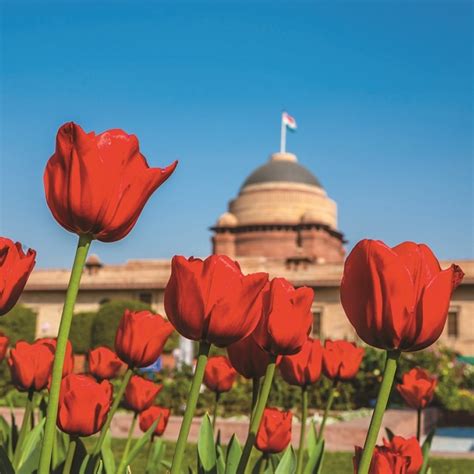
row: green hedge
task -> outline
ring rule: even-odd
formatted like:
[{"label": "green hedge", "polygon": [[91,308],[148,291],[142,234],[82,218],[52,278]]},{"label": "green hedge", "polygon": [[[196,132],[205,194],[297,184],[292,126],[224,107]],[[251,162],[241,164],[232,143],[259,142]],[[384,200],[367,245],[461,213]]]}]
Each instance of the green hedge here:
[{"label": "green hedge", "polygon": [[92,329],[97,313],[98,312],[84,312],[78,313],[73,316],[69,338],[72,344],[74,352],[78,354],[86,354],[91,347],[92,339]]},{"label": "green hedge", "polygon": [[115,335],[119,322],[125,311],[127,309],[134,311],[147,310],[151,309],[149,305],[137,300],[116,300],[105,303],[101,306],[96,315],[92,324],[91,339],[91,347],[96,347],[104,345],[114,348]]},{"label": "green hedge", "polygon": [[34,341],[36,334],[36,328],[37,316],[35,312],[31,309],[22,305],[16,305],[12,310],[0,318],[0,331],[2,332],[10,338],[10,345],[14,345],[19,340],[25,340],[31,343]]}]

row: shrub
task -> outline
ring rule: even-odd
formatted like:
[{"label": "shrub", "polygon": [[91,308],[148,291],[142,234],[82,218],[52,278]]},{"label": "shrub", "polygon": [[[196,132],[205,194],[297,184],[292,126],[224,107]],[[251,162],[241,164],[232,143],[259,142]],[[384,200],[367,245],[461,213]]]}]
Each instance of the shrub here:
[{"label": "shrub", "polygon": [[72,344],[74,352],[78,354],[86,354],[91,347],[92,341],[92,328],[97,312],[84,312],[78,313],[73,316],[69,338]]},{"label": "shrub", "polygon": [[12,310],[0,318],[0,331],[2,332],[10,338],[10,345],[14,345],[20,339],[25,340],[31,343],[34,341],[36,334],[36,327],[37,315],[32,309],[21,305],[16,305]]},{"label": "shrub", "polygon": [[96,347],[104,345],[113,348],[114,346],[115,336],[119,322],[125,310],[128,309],[134,311],[147,310],[151,309],[149,305],[137,300],[115,300],[103,304],[98,311],[92,323],[91,342],[91,347]]}]

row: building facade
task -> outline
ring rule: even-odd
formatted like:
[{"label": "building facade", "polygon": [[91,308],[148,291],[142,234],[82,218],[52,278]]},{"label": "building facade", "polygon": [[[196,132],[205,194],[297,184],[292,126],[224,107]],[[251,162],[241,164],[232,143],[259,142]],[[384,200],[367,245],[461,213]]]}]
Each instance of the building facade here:
[{"label": "building facade", "polygon": [[[318,179],[299,163],[295,155],[288,153],[276,153],[271,156],[268,162],[251,173],[242,186],[236,198],[231,200],[226,211],[211,228],[213,252],[227,255],[238,260],[244,273],[266,271],[273,277],[278,276],[286,278],[296,286],[307,285],[315,290],[313,309],[313,335],[323,338],[356,340],[357,336],[347,319],[340,303],[339,290],[345,254],[343,233],[338,229],[336,202],[330,199]],[[164,314],[163,298],[164,290],[170,274],[170,260],[132,260],[120,265],[107,265],[102,263],[97,256],[91,255],[87,261],[76,306],[76,312],[97,310],[101,304],[114,299],[136,299],[151,304],[157,312]],[[19,302],[33,308],[38,314],[37,336],[50,336],[57,334],[65,293],[69,278],[69,269],[35,269]],[[463,282],[454,293],[445,329],[440,341],[464,355],[474,355],[474,260],[457,261],[465,273]],[[453,262],[441,262],[442,269],[447,267]]]}]

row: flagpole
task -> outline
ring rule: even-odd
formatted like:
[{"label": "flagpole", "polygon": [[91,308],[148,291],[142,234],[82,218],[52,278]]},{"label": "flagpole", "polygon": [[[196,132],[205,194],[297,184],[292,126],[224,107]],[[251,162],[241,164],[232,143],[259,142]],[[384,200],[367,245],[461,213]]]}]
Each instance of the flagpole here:
[{"label": "flagpole", "polygon": [[285,153],[286,151],[286,124],[285,124],[283,119],[284,113],[282,113],[281,120],[281,136],[280,149],[280,153]]}]

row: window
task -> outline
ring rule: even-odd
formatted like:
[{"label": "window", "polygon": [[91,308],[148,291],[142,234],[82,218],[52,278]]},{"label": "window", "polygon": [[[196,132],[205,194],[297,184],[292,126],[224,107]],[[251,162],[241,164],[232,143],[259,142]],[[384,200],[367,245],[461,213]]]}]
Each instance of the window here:
[{"label": "window", "polygon": [[312,335],[316,337],[321,337],[321,331],[322,315],[322,311],[320,310],[313,310],[313,320]]},{"label": "window", "polygon": [[144,303],[150,305],[152,304],[152,294],[149,292],[144,292],[139,294],[139,300]]},{"label": "window", "polygon": [[448,313],[447,324],[447,331],[448,337],[457,338],[459,335],[459,311],[456,309],[450,309]]}]

